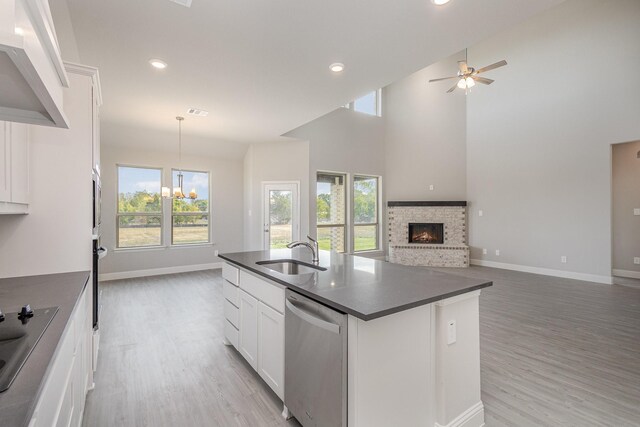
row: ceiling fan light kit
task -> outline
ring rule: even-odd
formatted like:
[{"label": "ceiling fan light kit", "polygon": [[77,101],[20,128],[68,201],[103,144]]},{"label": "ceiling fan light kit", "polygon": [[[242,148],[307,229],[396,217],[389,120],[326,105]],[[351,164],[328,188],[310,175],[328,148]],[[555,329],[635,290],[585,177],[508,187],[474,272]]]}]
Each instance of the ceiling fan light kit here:
[{"label": "ceiling fan light kit", "polygon": [[[463,61],[458,61],[459,72],[454,76],[446,77],[428,80],[430,83],[453,79],[458,79],[458,82],[445,93],[451,93],[457,88],[464,89],[466,94],[469,89],[473,87],[478,83],[489,85],[495,81],[477,75],[491,70],[507,65],[507,61],[503,60],[481,68],[477,70],[472,67],[469,67],[466,59]],[[465,50],[465,57],[467,56]]]}]

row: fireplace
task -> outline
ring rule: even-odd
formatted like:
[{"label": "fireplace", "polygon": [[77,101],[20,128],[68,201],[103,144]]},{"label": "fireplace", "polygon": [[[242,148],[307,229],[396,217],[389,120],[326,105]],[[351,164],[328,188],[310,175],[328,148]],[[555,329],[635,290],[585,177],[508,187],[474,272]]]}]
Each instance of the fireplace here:
[{"label": "fireplace", "polygon": [[444,230],[443,223],[409,223],[408,228],[409,234],[408,243],[421,244],[444,244]]}]

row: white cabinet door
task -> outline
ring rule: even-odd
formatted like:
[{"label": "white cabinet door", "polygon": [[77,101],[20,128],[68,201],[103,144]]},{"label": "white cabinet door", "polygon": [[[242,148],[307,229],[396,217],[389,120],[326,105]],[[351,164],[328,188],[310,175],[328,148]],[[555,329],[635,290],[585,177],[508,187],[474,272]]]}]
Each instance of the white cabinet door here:
[{"label": "white cabinet door", "polygon": [[10,132],[10,122],[0,122],[0,202],[10,202],[11,196],[10,178],[11,174],[10,161],[11,157],[10,150],[11,145]]},{"label": "white cabinet door", "polygon": [[285,331],[284,326],[284,315],[279,313],[261,302],[258,302],[258,373],[280,398],[284,400],[284,335]]},{"label": "white cabinet door", "polygon": [[10,181],[11,193],[11,202],[25,204],[29,203],[29,151],[28,126],[20,123],[11,123],[11,146],[10,150],[11,154],[11,177]]},{"label": "white cabinet door", "polygon": [[258,300],[242,290],[239,290],[240,304],[240,319],[239,342],[239,351],[256,371],[257,369],[258,341]]}]

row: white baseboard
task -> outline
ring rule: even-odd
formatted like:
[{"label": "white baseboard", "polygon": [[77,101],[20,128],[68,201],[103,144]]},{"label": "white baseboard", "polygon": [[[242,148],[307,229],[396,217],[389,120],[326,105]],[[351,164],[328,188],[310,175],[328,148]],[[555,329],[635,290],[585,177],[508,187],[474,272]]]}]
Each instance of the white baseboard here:
[{"label": "white baseboard", "polygon": [[99,281],[106,281],[140,277],[152,276],[188,272],[222,268],[224,262],[216,262],[218,263],[213,263],[168,267],[152,269],[128,271],[109,273],[99,274]]},{"label": "white baseboard", "polygon": [[443,425],[436,422],[434,427],[482,427],[485,425],[484,420],[484,407],[482,402],[480,401],[469,408],[447,424]]},{"label": "white baseboard", "polygon": [[613,269],[612,271],[614,276],[624,277],[629,278],[640,279],[640,272],[627,270]]},{"label": "white baseboard", "polygon": [[613,280],[611,276],[605,276],[590,274],[560,270],[536,267],[505,263],[485,260],[471,259],[469,264],[475,265],[525,272],[536,274],[558,277],[573,279],[577,280],[593,282],[612,285],[613,284]]}]

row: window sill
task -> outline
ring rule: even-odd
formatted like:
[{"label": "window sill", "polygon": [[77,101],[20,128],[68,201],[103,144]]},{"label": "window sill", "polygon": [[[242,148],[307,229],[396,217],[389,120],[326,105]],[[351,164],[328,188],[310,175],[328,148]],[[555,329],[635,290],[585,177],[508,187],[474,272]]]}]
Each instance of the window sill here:
[{"label": "window sill", "polygon": [[142,247],[120,248],[114,248],[113,251],[117,253],[124,252],[122,253],[131,252],[157,251],[171,249],[196,248],[211,247],[215,246],[215,243],[199,243],[197,244],[186,244],[174,245],[152,246]]}]

